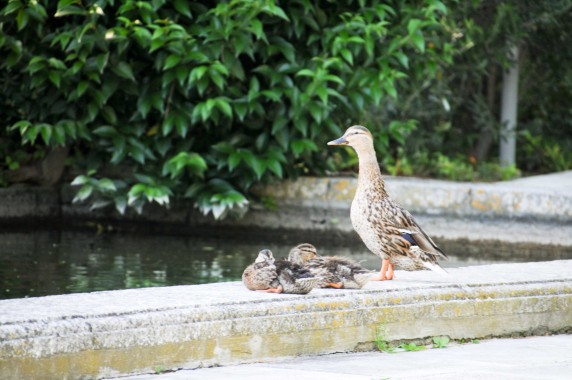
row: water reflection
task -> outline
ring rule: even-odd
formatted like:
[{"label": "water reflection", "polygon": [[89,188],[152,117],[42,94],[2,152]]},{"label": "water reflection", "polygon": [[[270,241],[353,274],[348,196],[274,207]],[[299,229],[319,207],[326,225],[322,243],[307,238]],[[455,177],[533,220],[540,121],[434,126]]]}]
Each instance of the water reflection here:
[{"label": "water reflection", "polygon": [[[358,240],[344,239],[344,245],[333,245],[328,241],[320,243],[320,237],[310,240],[294,236],[277,239],[244,236],[240,239],[228,237],[216,239],[174,236],[164,236],[117,233],[98,235],[92,232],[62,231],[35,231],[31,232],[10,232],[0,233],[0,299],[143,287],[207,283],[240,280],[243,269],[253,261],[260,248],[270,248],[278,258],[286,255],[291,247],[303,241],[314,242],[322,255],[343,255],[352,257],[371,269],[378,269],[381,261],[369,253]],[[534,261],[560,259],[572,259],[572,248],[547,248],[541,252],[538,247],[523,247],[469,244],[461,242],[439,242],[451,259],[443,263],[443,267],[450,267],[485,264],[496,262]]]}]

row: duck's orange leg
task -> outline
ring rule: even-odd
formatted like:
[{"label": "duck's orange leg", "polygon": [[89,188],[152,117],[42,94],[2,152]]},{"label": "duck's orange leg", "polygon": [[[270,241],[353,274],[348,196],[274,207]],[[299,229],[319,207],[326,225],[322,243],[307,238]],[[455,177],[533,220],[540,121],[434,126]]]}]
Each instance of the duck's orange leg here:
[{"label": "duck's orange leg", "polygon": [[327,287],[336,288],[334,289],[339,289],[343,288],[343,283],[329,283],[328,282]]},{"label": "duck's orange leg", "polygon": [[281,293],[283,292],[283,288],[280,284],[277,288],[272,288],[261,290],[256,290],[260,292],[277,293]]},{"label": "duck's orange leg", "polygon": [[394,271],[393,264],[390,264],[389,260],[387,259],[383,259],[382,262],[382,266],[380,271],[378,275],[373,276],[370,280],[371,281],[379,281],[392,280],[394,277]]},{"label": "duck's orange leg", "polygon": [[388,265],[388,269],[386,275],[387,280],[393,280],[394,278],[394,265],[390,263]]}]

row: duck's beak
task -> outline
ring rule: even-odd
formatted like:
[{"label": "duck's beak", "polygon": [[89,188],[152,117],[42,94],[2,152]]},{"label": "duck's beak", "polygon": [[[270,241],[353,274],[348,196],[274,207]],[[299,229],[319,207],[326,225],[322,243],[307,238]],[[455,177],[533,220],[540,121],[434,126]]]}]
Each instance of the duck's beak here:
[{"label": "duck's beak", "polygon": [[341,137],[335,140],[328,142],[327,145],[348,145],[349,143],[345,138],[344,136]]}]

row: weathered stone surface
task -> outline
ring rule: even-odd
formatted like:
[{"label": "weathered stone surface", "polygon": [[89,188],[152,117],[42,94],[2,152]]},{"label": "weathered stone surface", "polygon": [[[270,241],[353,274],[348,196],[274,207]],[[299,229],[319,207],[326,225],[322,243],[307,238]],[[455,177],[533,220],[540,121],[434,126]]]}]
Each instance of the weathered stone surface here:
[{"label": "weathered stone surface", "polygon": [[28,220],[52,218],[56,218],[60,217],[59,196],[57,190],[47,188],[43,188],[19,186],[15,186],[10,188],[0,189],[0,222],[6,223],[12,221],[28,219]]},{"label": "weathered stone surface", "polygon": [[[508,182],[494,183],[466,183],[414,178],[388,177],[385,183],[391,197],[411,212],[432,215],[494,217],[567,221],[572,221],[572,191],[566,187],[551,187],[545,188]],[[280,204],[289,205],[348,209],[357,186],[357,178],[325,178],[303,177],[293,182],[287,181],[256,189],[259,194],[275,198]],[[572,172],[560,173],[560,178],[572,177]]]},{"label": "weathered stone surface", "polygon": [[[481,183],[462,183],[412,178],[388,177],[386,181],[390,195],[412,213],[428,233],[435,237],[453,239],[520,241],[543,244],[572,244],[572,193],[568,185],[572,180],[572,171],[491,184]],[[250,212],[243,219],[228,218],[222,221],[216,221],[210,216],[205,217],[188,202],[174,201],[170,209],[148,204],[141,215],[129,210],[123,217],[111,208],[91,211],[86,205],[70,204],[74,194],[69,187],[63,187],[60,198],[53,190],[26,188],[0,189],[0,222],[8,223],[14,220],[30,220],[62,216],[63,224],[91,223],[138,223],[161,232],[168,231],[184,232],[206,227],[258,228],[272,230],[320,231],[330,233],[349,233],[353,231],[349,218],[349,209],[357,184],[356,178],[328,178],[302,177],[296,181],[287,181],[255,189],[256,194],[274,200],[276,209],[268,209],[260,204],[253,204]]]},{"label": "weathered stone surface", "polygon": [[511,338],[483,340],[477,343],[456,344],[452,342],[444,349],[427,349],[413,352],[393,353],[368,352],[348,353],[271,360],[258,363],[177,371],[162,374],[134,375],[121,380],[187,380],[191,379],[210,380],[232,379],[237,380],[314,380],[318,379],[339,380],[361,380],[384,379],[417,380],[474,380],[491,379],[514,380],[569,380],[572,372],[572,335],[561,334],[549,336],[534,336],[517,339]]},{"label": "weathered stone surface", "polygon": [[34,378],[94,378],[118,374],[150,372],[157,366],[166,369],[257,361],[266,358],[350,351],[371,347],[378,327],[383,326],[385,340],[424,338],[439,335],[449,335],[452,339],[569,330],[572,326],[572,260],[539,263],[490,265],[450,269],[450,274],[445,276],[430,272],[397,272],[397,281],[370,284],[360,290],[339,290],[317,289],[305,296],[269,294],[249,291],[238,282],[79,294],[0,301],[0,373],[7,379]]}]

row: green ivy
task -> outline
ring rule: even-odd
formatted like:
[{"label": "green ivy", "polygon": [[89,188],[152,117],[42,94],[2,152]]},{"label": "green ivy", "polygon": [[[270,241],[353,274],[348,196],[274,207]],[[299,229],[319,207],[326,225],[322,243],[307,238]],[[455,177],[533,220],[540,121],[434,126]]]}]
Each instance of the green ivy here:
[{"label": "green ivy", "polygon": [[[83,173],[71,182],[79,188],[74,200],[100,207],[113,203],[121,214],[129,207],[139,211],[149,201],[167,206],[173,197],[190,197],[201,210],[220,218],[230,213],[243,213],[248,204],[248,188],[257,183],[333,168],[323,143],[342,132],[348,124],[363,121],[374,107],[408,98],[412,82],[434,80],[451,61],[456,48],[447,21],[448,9],[440,0],[348,1],[257,1],[237,0],[214,2],[199,1],[67,0],[9,0],[0,10],[0,80],[0,114],[9,131],[1,134],[33,151],[64,144],[72,149],[74,167]],[[401,142],[415,128],[415,122],[395,121],[378,143],[387,148],[390,138]]]}]

